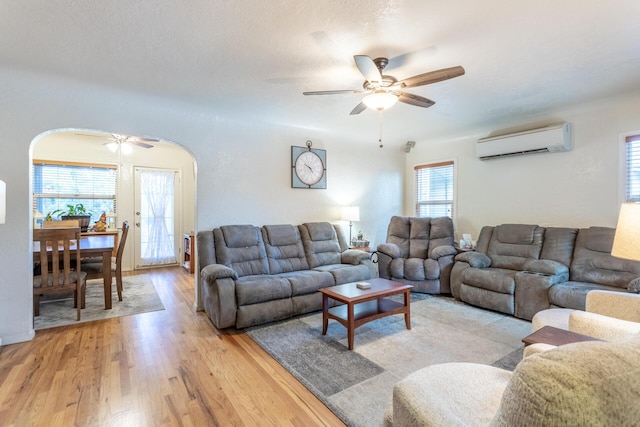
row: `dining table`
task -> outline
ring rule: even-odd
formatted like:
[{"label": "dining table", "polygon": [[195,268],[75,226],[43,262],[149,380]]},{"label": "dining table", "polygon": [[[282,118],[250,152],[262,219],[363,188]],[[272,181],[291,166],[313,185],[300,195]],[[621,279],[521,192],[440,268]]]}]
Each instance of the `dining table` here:
[{"label": "dining table", "polygon": [[[112,295],[111,256],[115,246],[115,239],[113,235],[107,234],[90,234],[88,235],[82,235],[80,241],[80,254],[81,258],[96,257],[101,257],[103,265],[103,281],[105,300],[105,309],[112,309]],[[36,260],[40,252],[40,242],[33,242],[33,253]],[[81,265],[78,261],[77,265]]]}]

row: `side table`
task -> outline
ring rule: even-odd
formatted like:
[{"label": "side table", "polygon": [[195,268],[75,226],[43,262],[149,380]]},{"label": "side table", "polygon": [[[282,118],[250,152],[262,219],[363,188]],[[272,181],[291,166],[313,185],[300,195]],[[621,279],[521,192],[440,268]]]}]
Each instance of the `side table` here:
[{"label": "side table", "polygon": [[544,326],[521,340],[526,346],[537,343],[542,343],[557,346],[576,342],[589,341],[603,341],[603,340],[562,329],[551,326]]}]

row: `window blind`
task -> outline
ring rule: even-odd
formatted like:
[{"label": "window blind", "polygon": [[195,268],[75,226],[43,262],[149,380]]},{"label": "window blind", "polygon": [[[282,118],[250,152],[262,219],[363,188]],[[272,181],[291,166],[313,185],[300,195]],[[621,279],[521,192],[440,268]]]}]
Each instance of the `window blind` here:
[{"label": "window blind", "polygon": [[453,177],[454,161],[436,163],[416,166],[415,168],[416,190],[415,198],[416,202],[416,217],[452,217],[454,212]]},{"label": "window blind", "polygon": [[640,135],[634,135],[626,137],[626,168],[625,191],[625,202],[640,202]]},{"label": "window blind", "polygon": [[92,214],[92,221],[97,221],[102,212],[117,212],[116,202],[117,198],[117,166],[113,165],[44,161],[33,161],[33,202],[34,212],[39,212],[46,216],[49,213],[59,209],[66,210],[68,205],[82,204],[88,212]]}]

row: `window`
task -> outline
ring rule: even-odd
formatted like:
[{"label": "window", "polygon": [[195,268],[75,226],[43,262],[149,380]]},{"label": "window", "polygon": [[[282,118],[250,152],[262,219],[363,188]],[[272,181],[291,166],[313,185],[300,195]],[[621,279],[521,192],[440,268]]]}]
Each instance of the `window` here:
[{"label": "window", "polygon": [[626,165],[625,188],[625,202],[640,202],[640,135],[627,136],[625,140],[625,159]]},{"label": "window", "polygon": [[102,212],[116,212],[117,167],[110,165],[45,161],[34,161],[33,168],[33,198],[34,212],[39,212],[45,215],[58,209],[66,210],[68,205],[83,204],[88,213],[92,213],[92,221],[97,221]]},{"label": "window", "polygon": [[454,209],[453,202],[453,173],[454,163],[451,161],[417,166],[415,167],[416,187],[416,217],[441,217],[446,216],[452,218]]}]

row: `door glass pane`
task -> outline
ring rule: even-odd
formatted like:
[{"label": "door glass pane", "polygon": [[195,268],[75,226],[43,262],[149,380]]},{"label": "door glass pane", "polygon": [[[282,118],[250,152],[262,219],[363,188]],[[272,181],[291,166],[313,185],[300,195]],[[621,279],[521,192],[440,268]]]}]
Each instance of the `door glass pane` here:
[{"label": "door glass pane", "polygon": [[140,249],[142,265],[156,265],[177,263],[174,248],[174,202],[175,196],[174,171],[139,170],[140,186]]}]

